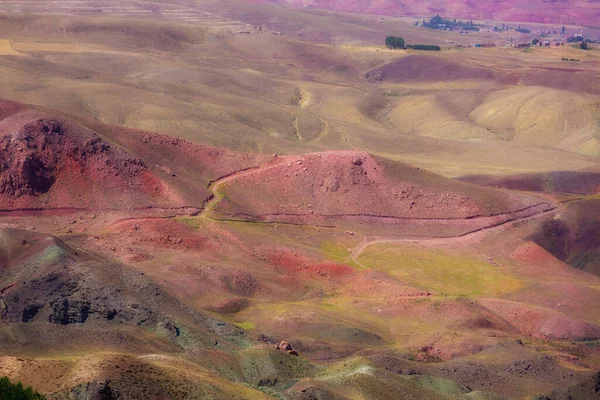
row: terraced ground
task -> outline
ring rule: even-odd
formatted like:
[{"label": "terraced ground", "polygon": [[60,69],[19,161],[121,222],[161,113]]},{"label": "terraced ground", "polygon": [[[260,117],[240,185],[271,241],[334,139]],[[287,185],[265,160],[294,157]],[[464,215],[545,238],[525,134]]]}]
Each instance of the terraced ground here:
[{"label": "terraced ground", "polygon": [[[376,44],[392,27],[404,35],[442,44],[453,35],[429,31],[424,38],[405,20],[298,10],[235,2],[51,2],[0,2],[0,39],[0,113],[0,374],[33,386],[52,399],[88,398],[101,392],[120,399],[396,399],[587,399],[598,397],[600,358],[600,292],[598,246],[598,101],[600,53],[567,47],[547,49],[447,49],[437,54],[387,50]],[[581,62],[564,64],[561,57],[579,58]],[[487,39],[485,33],[461,41]]]}]

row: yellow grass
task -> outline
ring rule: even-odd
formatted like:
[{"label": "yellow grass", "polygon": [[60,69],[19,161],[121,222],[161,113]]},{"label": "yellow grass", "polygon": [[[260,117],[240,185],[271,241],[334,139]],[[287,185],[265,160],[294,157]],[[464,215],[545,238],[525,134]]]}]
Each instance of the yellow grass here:
[{"label": "yellow grass", "polygon": [[369,247],[363,252],[360,258],[360,262],[367,267],[384,271],[409,284],[428,289],[447,295],[486,296],[497,296],[516,291],[524,287],[524,282],[510,275],[505,269],[475,258],[467,254],[456,254],[434,249],[430,249],[414,245],[400,245],[378,244]]}]

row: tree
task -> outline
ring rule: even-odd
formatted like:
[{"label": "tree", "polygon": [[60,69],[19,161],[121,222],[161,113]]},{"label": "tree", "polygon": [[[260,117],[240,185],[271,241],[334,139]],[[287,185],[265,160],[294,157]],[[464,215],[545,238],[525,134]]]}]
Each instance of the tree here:
[{"label": "tree", "polygon": [[539,39],[536,38],[532,40],[532,45],[534,45],[534,46],[538,44],[540,42]]},{"label": "tree", "polygon": [[405,41],[402,37],[388,36],[385,40],[386,47],[390,48],[391,49],[401,49],[405,48]]},{"label": "tree", "polygon": [[429,24],[433,26],[437,26],[441,24],[443,24],[443,20],[439,14],[434,17],[431,18]]},{"label": "tree", "polygon": [[583,40],[580,45],[580,48],[584,50],[590,50],[591,48],[587,42],[586,40]]},{"label": "tree", "polygon": [[21,382],[19,382],[16,384],[11,383],[7,377],[2,377],[0,380],[0,399],[5,400],[46,400],[44,396],[39,393],[34,391],[31,387],[24,388]]},{"label": "tree", "polygon": [[564,35],[566,31],[566,30],[565,26],[562,26],[562,34]]}]

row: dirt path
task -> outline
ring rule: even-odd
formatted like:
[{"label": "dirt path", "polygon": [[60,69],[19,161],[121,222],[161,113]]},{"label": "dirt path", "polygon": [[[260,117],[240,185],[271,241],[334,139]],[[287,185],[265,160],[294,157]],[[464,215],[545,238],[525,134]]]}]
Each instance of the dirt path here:
[{"label": "dirt path", "polygon": [[198,214],[201,212],[201,208],[193,206],[172,207],[148,206],[147,207],[125,208],[91,208],[69,207],[39,208],[26,208],[4,209],[0,209],[0,217],[52,216],[64,216],[79,213],[92,213],[115,212],[149,212],[168,213],[175,216]]},{"label": "dirt path", "polygon": [[220,190],[224,185],[233,180],[256,173],[266,171],[281,165],[288,161],[288,157],[277,157],[277,162],[262,166],[252,167],[234,172],[219,178],[210,182],[208,188],[212,193],[211,199],[207,202],[199,216],[203,218],[213,219],[218,221],[218,219],[210,217],[210,213],[214,208],[217,205],[223,200],[224,196],[223,192]]},{"label": "dirt path", "polygon": [[501,228],[511,223],[529,220],[552,214],[558,211],[558,206],[549,210],[542,211],[523,217],[509,219],[496,224],[479,228],[462,234],[451,236],[429,236],[397,238],[393,239],[388,238],[374,239],[370,240],[366,238],[352,251],[351,260],[356,264],[364,268],[366,268],[359,260],[361,254],[369,246],[377,244],[383,244],[406,243],[406,242],[415,243],[424,242],[436,244],[446,244],[455,241],[461,241],[483,235],[493,230]]}]

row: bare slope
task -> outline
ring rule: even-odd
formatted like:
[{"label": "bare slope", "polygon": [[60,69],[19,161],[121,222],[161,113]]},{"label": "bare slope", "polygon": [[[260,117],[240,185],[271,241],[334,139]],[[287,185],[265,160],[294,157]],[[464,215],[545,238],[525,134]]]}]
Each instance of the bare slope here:
[{"label": "bare slope", "polygon": [[258,158],[217,149],[195,145],[181,140],[144,132],[110,127],[88,121],[97,131],[86,128],[79,124],[16,104],[6,102],[1,104],[4,116],[0,121],[0,138],[2,171],[0,175],[0,203],[4,210],[29,209],[120,209],[154,207],[174,208],[190,206],[200,208],[210,195],[206,188],[211,180],[254,164]]},{"label": "bare slope", "polygon": [[499,72],[489,68],[485,68],[478,66],[464,64],[446,59],[446,58],[428,55],[408,55],[370,71],[364,75],[368,80],[376,82],[401,83],[433,82],[440,81],[449,82],[453,81],[470,80],[497,81],[501,83],[510,84],[516,83],[516,77],[506,73]]},{"label": "bare slope", "polygon": [[388,229],[401,225],[405,228],[412,222],[417,223],[416,232],[423,234],[428,230],[442,233],[444,228],[463,232],[481,227],[481,223],[495,224],[504,219],[520,217],[552,208],[550,204],[534,196],[510,194],[497,190],[462,184],[402,163],[394,163],[359,152],[326,152],[286,158],[275,165],[233,178],[223,185],[224,199],[216,208],[219,214],[241,219],[328,224],[364,224],[363,229],[380,229],[391,224]]}]

